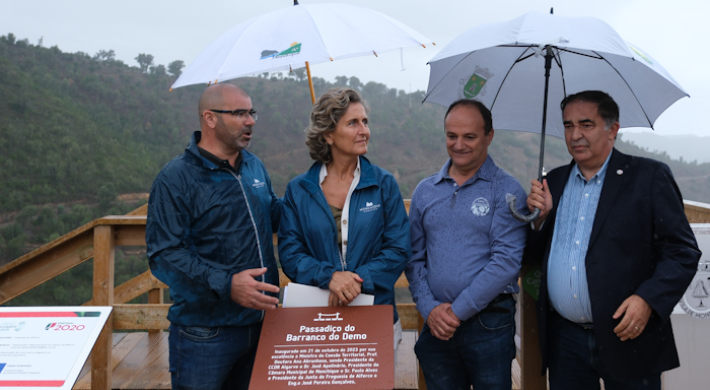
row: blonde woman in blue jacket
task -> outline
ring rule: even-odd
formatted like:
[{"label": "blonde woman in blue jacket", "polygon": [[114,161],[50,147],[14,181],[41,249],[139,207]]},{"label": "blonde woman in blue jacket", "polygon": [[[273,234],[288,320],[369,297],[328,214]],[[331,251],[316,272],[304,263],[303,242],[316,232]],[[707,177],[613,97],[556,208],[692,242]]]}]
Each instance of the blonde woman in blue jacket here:
[{"label": "blonde woman in blue jacket", "polygon": [[346,88],[330,89],[318,99],[311,112],[309,126],[306,130],[306,143],[315,162],[307,172],[293,179],[288,185],[284,199],[279,234],[279,256],[283,271],[292,281],[330,290],[329,306],[346,306],[361,293],[375,294],[374,304],[389,304],[394,306],[395,349],[401,339],[401,327],[395,305],[394,284],[403,271],[411,254],[409,222],[397,182],[390,173],[370,163],[364,156],[367,152],[370,133],[366,102],[356,90]]}]

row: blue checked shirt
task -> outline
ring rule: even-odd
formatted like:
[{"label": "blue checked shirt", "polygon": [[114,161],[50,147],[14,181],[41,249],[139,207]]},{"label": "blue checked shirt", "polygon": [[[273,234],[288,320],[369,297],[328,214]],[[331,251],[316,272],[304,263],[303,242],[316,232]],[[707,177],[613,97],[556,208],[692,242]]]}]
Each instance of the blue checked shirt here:
[{"label": "blue checked shirt", "polygon": [[579,170],[577,164],[572,169],[558,207],[555,227],[551,247],[548,265],[548,289],[550,302],[556,311],[565,318],[576,323],[593,323],[586,273],[585,260],[592,228],[611,153],[597,174],[587,181]]}]

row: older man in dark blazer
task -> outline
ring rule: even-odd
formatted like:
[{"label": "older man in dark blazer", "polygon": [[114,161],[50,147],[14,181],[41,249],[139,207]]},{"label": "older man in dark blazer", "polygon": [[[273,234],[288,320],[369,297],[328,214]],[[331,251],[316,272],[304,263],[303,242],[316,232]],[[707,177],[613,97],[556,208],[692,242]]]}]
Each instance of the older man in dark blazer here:
[{"label": "older man in dark blazer", "polygon": [[562,103],[566,143],[574,162],[552,171],[542,183],[534,179],[527,202],[529,209],[538,208],[542,211],[529,237],[525,260],[541,263],[543,274],[538,306],[543,369],[550,367],[550,389],[599,389],[599,378],[603,379],[607,390],[661,389],[660,373],[680,366],[669,317],[693,277],[701,254],[684,213],[681,195],[668,166],[654,160],[626,155],[613,148],[618,130],[619,108],[610,96],[600,91],[586,91],[567,97]]}]

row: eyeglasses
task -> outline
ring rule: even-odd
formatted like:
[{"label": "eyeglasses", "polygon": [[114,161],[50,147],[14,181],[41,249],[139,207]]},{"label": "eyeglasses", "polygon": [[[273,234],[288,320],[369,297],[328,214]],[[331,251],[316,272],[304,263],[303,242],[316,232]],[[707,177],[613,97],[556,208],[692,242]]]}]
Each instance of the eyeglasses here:
[{"label": "eyeglasses", "polygon": [[254,121],[257,121],[258,117],[258,115],[257,111],[252,109],[250,110],[243,109],[239,109],[231,111],[223,110],[217,110],[211,109],[209,110],[216,113],[229,114],[235,116],[240,119],[246,119],[246,115],[250,115]]}]

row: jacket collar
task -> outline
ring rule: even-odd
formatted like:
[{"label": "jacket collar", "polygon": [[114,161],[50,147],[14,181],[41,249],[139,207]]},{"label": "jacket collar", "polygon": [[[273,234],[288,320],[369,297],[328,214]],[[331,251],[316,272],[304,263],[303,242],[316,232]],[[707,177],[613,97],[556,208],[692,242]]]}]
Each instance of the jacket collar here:
[{"label": "jacket collar", "polygon": [[[319,182],[320,180],[320,172],[322,164],[321,162],[315,162],[307,172],[303,180],[301,181],[300,185],[312,195],[321,191]],[[366,157],[360,155],[360,181],[356,188],[358,190],[369,187],[369,186],[378,185],[377,179],[375,175],[373,166]]]},{"label": "jacket collar", "polygon": [[[195,131],[192,135],[189,143],[186,149],[186,153],[190,155],[198,161],[201,161],[203,166],[209,169],[213,170],[220,168],[218,166],[208,159],[203,157],[200,153],[198,148],[198,144],[201,139],[201,131]],[[243,149],[240,153],[243,159],[241,164],[245,164],[249,161],[254,159],[256,157],[254,155],[245,149]]]},{"label": "jacket collar", "polygon": [[[473,177],[467,180],[466,184],[474,182],[478,178],[491,182],[494,178],[498,168],[489,153],[486,159],[481,167],[476,172]],[[449,170],[451,166],[451,159],[448,159],[447,161],[436,175],[434,182],[436,184],[440,183],[443,179],[452,179],[449,175]]]},{"label": "jacket collar", "polygon": [[628,168],[630,157],[620,152],[614,147],[608,164],[606,176],[604,180],[604,184],[597,208],[588,247],[591,248],[601,229],[624,182],[634,172],[629,172],[624,176],[624,170]]}]

